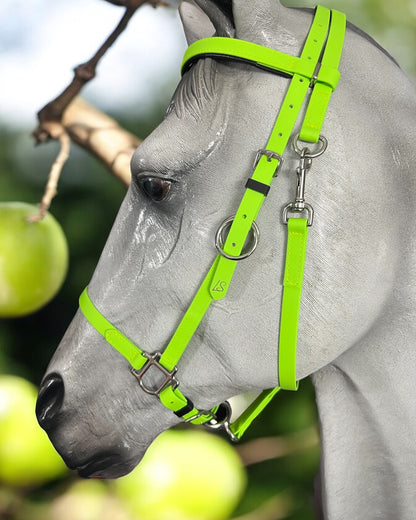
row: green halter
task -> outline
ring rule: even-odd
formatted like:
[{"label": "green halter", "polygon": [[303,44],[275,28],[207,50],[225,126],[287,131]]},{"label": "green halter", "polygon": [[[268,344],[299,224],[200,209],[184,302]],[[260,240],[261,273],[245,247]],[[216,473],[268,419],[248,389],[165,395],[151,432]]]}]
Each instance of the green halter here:
[{"label": "green halter", "polygon": [[[313,89],[299,136],[300,140],[315,143],[322,140],[320,134],[330,97],[340,78],[338,67],[342,51],[346,22],[344,14],[318,6],[301,57],[295,57],[242,40],[216,37],[199,40],[187,48],[182,65],[182,73],[186,72],[196,60],[207,57],[239,59],[272,72],[279,72],[292,77],[289,88],[265,149],[259,151],[254,172],[245,185],[246,189],[235,216],[225,220],[217,233],[216,242],[219,253],[183,318],[163,353],[150,354],[141,350],[103,316],[90,299],[86,288],[80,298],[80,307],[87,320],[112,346],[128,360],[143,391],[158,397],[163,404],[184,420],[193,424],[224,425],[234,439],[239,439],[254,419],[280,389],[295,390],[299,387],[296,378],[296,353],[299,313],[307,242],[308,228],[312,223],[312,208],[304,202],[300,184],[296,201],[285,208],[285,221],[288,227],[288,234],[279,344],[279,387],[264,391],[232,425],[228,424],[229,414],[220,418],[224,406],[220,405],[208,411],[201,411],[179,390],[176,376],[178,362],[212,302],[226,297],[237,262],[252,253],[242,252],[248,236],[253,233],[255,246],[258,238],[258,230],[255,220],[282,163],[282,157],[309,89]],[[163,373],[165,380],[158,388],[148,388],[141,378],[153,366]],[[298,174],[303,179],[312,157],[304,154]],[[288,213],[297,213],[296,218],[288,218]],[[303,213],[307,213],[307,218],[298,218]]]}]

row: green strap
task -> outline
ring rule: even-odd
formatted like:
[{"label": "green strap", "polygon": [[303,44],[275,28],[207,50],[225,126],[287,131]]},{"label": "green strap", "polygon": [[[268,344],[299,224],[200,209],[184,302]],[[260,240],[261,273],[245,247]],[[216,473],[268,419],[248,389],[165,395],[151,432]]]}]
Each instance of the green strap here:
[{"label": "green strap", "polygon": [[[272,150],[281,156],[286,146],[300,110],[302,106],[302,102],[308,91],[308,83],[300,82],[298,77],[294,76],[278,117],[271,139],[267,145],[267,149]],[[265,199],[264,195],[247,187],[223,248],[224,252],[231,256],[236,256],[240,255],[250,231],[252,224],[257,218],[260,209]],[[213,283],[211,287],[211,295],[216,301],[226,297],[237,262],[221,256],[213,276]],[[262,156],[251,178],[266,185],[270,186],[278,164],[276,159],[268,160],[266,156]],[[224,288],[220,293],[214,289],[219,286]],[[276,136],[280,136],[279,143],[270,142],[276,140]]]},{"label": "green strap", "polygon": [[298,325],[302,288],[308,232],[307,219],[299,219],[295,218],[288,220],[288,236],[285,271],[284,278],[284,288],[281,312],[279,347],[279,384],[281,388],[288,390],[297,390],[298,386],[296,378],[296,358]]},{"label": "green strap", "polygon": [[313,142],[318,142],[331,95],[338,83],[340,76],[338,69],[341,57],[343,46],[346,27],[346,15],[332,9],[331,14],[331,26],[322,62],[310,100],[300,134],[300,139],[304,141]]},{"label": "green strap", "polygon": [[160,360],[161,364],[169,370],[173,370],[181,357],[199,325],[203,317],[206,313],[212,301],[209,289],[213,273],[216,267],[218,261],[218,257],[214,262],[212,266],[191,303],[170,341],[163,353]]},{"label": "green strap", "polygon": [[270,402],[273,398],[281,389],[280,386],[272,389],[263,391],[239,418],[232,424],[230,428],[232,433],[239,439],[240,439],[248,428],[252,423],[257,416],[261,413]]},{"label": "green strap", "polygon": [[[147,360],[143,355],[143,351],[139,348],[104,317],[92,302],[88,294],[88,289],[86,288],[81,295],[79,301],[80,308],[84,315],[91,324],[130,364],[136,370],[140,370],[145,364]],[[178,388],[173,389],[172,386],[167,386],[160,394],[160,399],[163,404],[174,412],[177,412],[185,407],[190,403],[189,399],[182,394]],[[182,416],[185,421],[195,416],[199,416],[190,421],[194,424],[202,424],[210,420],[212,416],[211,413],[202,413],[194,407],[191,410]],[[214,409],[209,412],[214,413]]]},{"label": "green strap", "polygon": [[[202,57],[220,57],[233,59],[237,58],[263,68],[292,76],[296,74],[311,80],[315,71],[317,60],[315,60],[316,52],[320,53],[326,37],[329,23],[330,11],[318,5],[315,15],[314,21],[308,35],[308,40],[304,47],[302,55],[298,57],[292,56],[267,47],[243,40],[218,37],[206,38],[196,41],[187,48],[182,64],[181,71],[183,75],[195,61]],[[331,75],[327,74],[322,78],[326,81],[331,81]],[[336,84],[332,87],[335,91]]]},{"label": "green strap", "polygon": [[127,359],[134,369],[139,369],[143,367],[146,362],[146,358],[142,355],[143,353],[137,346],[107,320],[98,310],[94,305],[89,297],[87,289],[86,287],[79,299],[79,305],[81,310],[92,326],[121,354]]},{"label": "green strap", "polygon": [[185,53],[181,70],[182,74],[187,71],[194,61],[202,57],[231,58],[239,58],[254,65],[274,71],[290,75],[299,74],[305,77],[311,77],[314,71],[310,62],[257,44],[242,40],[236,39],[217,37],[212,37],[199,40],[190,45],[187,49]]}]

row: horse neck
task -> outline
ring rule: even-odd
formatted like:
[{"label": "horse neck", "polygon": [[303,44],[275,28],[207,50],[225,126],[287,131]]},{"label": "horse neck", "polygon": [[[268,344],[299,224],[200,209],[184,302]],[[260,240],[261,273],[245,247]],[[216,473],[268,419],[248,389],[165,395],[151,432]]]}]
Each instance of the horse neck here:
[{"label": "horse neck", "polygon": [[349,518],[370,520],[413,519],[416,506],[414,471],[416,460],[414,441],[416,434],[416,352],[415,348],[416,328],[416,300],[414,290],[412,295],[398,294],[396,299],[390,303],[371,331],[355,346],[313,376],[320,418],[322,447],[321,466],[324,511],[328,520]]}]

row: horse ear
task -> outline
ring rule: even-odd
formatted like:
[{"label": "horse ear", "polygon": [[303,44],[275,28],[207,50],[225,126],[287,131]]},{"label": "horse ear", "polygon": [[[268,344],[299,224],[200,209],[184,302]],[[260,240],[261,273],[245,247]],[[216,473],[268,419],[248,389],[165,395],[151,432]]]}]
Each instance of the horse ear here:
[{"label": "horse ear", "polygon": [[188,45],[199,39],[206,37],[210,37],[214,35],[226,37],[234,37],[235,31],[232,19],[231,10],[227,9],[229,1],[225,0],[217,2],[213,0],[195,0],[194,2],[184,1],[180,4],[179,11]]},{"label": "horse ear", "polygon": [[179,12],[187,42],[190,45],[200,39],[213,36],[215,33],[215,28],[206,14],[197,6],[186,1],[183,1],[179,7]]},{"label": "horse ear", "polygon": [[273,42],[276,37],[276,20],[281,20],[283,13],[291,10],[283,6],[279,0],[257,0],[254,8],[251,1],[243,0],[233,0],[233,12],[237,38],[268,46]]}]

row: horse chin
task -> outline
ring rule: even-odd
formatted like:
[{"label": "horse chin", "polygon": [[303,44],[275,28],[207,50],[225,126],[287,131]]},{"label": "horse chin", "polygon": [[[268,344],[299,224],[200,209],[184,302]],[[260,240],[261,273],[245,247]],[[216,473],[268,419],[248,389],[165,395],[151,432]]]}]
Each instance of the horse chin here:
[{"label": "horse chin", "polygon": [[[140,462],[146,450],[144,449],[137,450],[127,446],[126,443],[114,441],[107,443],[105,448],[98,445],[91,446],[87,450],[85,445],[80,445],[75,443],[64,434],[62,428],[55,428],[47,433],[54,447],[69,469],[77,472],[80,477],[87,479],[91,478],[106,479],[115,479],[124,476],[132,471]],[[108,446],[119,446],[119,448],[112,449]],[[120,450],[120,444],[124,445]]]},{"label": "horse chin", "polygon": [[93,455],[87,458],[81,459],[73,452],[69,453],[61,449],[55,443],[55,447],[65,463],[70,470],[77,471],[78,475],[82,478],[88,479],[92,478],[103,479],[116,479],[126,475],[134,469],[140,461],[142,457],[131,457],[131,454],[123,453],[114,450],[98,451]]},{"label": "horse chin", "polygon": [[92,478],[103,479],[117,479],[131,472],[137,466],[137,461],[126,461],[118,453],[102,453],[90,458],[87,462],[70,469],[75,469],[80,477],[88,479]]}]

